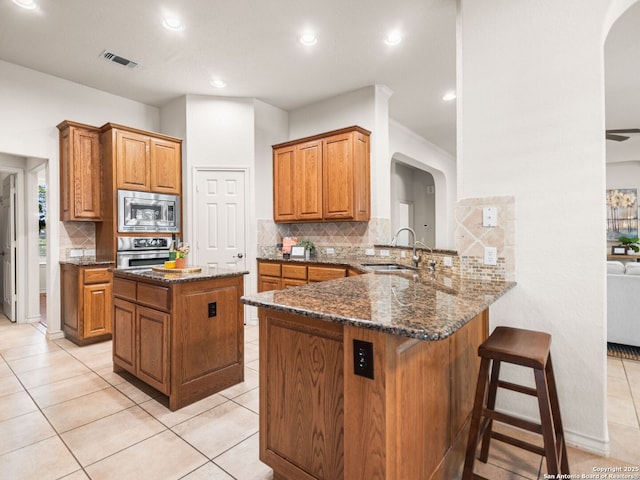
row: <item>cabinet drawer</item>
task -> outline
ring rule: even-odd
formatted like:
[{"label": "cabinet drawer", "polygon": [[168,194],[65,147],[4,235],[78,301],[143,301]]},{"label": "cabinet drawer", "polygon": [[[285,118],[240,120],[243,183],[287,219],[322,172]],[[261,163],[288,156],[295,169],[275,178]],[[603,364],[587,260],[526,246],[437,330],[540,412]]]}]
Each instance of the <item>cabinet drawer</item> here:
[{"label": "cabinet drawer", "polygon": [[346,276],[346,267],[326,267],[308,266],[308,279],[310,282],[315,281],[324,281],[338,278],[342,278]]},{"label": "cabinet drawer", "polygon": [[136,299],[136,281],[128,280],[120,278],[115,278],[113,282],[113,293],[115,296],[124,298],[135,301]]},{"label": "cabinet drawer", "polygon": [[138,282],[137,289],[137,299],[138,303],[157,308],[162,310],[169,311],[170,304],[169,289],[168,287],[164,287]]},{"label": "cabinet drawer", "polygon": [[109,283],[111,280],[111,272],[108,271],[108,268],[102,268],[98,269],[84,269],[84,284],[103,283]]},{"label": "cabinet drawer", "polygon": [[285,278],[304,280],[308,279],[307,278],[307,265],[293,265],[284,264],[282,267],[282,277]]},{"label": "cabinet drawer", "polygon": [[263,275],[279,277],[281,276],[281,264],[277,263],[264,263],[260,262],[258,266],[258,271],[259,275]]}]

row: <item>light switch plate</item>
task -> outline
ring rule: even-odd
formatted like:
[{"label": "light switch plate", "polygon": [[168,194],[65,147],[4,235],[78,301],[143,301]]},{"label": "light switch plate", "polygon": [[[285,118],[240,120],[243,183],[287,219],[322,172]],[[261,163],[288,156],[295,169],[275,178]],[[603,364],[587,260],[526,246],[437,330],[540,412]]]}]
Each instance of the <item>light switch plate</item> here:
[{"label": "light switch plate", "polygon": [[497,207],[483,207],[483,227],[497,227]]},{"label": "light switch plate", "polygon": [[386,257],[390,256],[390,251],[388,250],[380,250],[380,256],[388,256]]},{"label": "light switch plate", "polygon": [[332,247],[327,247],[326,250],[326,254],[329,255],[334,255],[335,253],[335,249]]},{"label": "light switch plate", "polygon": [[374,256],[375,254],[375,249],[371,248],[367,248],[365,251],[365,255],[368,256]]},{"label": "light switch plate", "polygon": [[449,267],[453,266],[452,265],[452,257],[448,257],[448,256],[443,258],[443,265]]},{"label": "light switch plate", "polygon": [[71,249],[69,252],[69,257],[71,258],[75,258],[82,257],[83,255],[83,250],[81,249]]}]

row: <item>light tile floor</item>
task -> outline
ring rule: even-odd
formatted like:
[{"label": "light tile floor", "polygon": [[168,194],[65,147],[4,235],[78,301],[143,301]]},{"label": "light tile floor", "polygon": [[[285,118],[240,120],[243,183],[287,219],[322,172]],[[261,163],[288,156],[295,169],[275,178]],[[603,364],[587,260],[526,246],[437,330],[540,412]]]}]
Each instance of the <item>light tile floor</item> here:
[{"label": "light tile floor", "polygon": [[[245,382],[174,412],[168,410],[156,392],[130,377],[126,379],[112,372],[110,341],[81,348],[66,340],[46,341],[42,325],[14,325],[0,314],[0,479],[22,480],[49,479],[103,479],[272,480],[272,470],[258,460],[258,329],[254,325],[245,327]],[[640,465],[640,362],[609,358],[609,426],[613,454],[608,458],[599,457],[574,448],[568,449],[572,473],[591,473],[594,466]],[[476,462],[476,471],[492,480],[544,478],[545,463],[541,457],[495,442],[491,448],[490,460],[486,465]]]}]

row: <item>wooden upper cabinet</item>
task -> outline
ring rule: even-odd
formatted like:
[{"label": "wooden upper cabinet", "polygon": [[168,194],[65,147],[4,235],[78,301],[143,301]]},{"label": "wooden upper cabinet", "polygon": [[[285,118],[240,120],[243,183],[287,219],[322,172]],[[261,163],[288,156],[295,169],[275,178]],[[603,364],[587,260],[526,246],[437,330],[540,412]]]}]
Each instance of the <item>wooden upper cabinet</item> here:
[{"label": "wooden upper cabinet", "polygon": [[59,130],[60,164],[60,221],[103,221],[102,192],[102,168],[100,154],[100,138],[99,129],[91,126],[65,121],[56,126]]},{"label": "wooden upper cabinet", "polygon": [[175,142],[151,138],[150,143],[150,155],[151,159],[150,180],[150,188],[152,192],[171,194],[179,194],[181,190],[181,144]]},{"label": "wooden upper cabinet", "polygon": [[295,210],[294,189],[295,182],[294,169],[295,146],[274,149],[273,155],[274,197],[274,220],[277,222],[291,222],[297,219]]},{"label": "wooden upper cabinet", "polygon": [[294,169],[294,198],[296,210],[296,218],[299,220],[322,220],[322,141],[317,140],[304,143],[296,147]]},{"label": "wooden upper cabinet", "polygon": [[150,156],[149,137],[131,132],[117,130],[116,135],[116,187],[119,189],[150,191]]},{"label": "wooden upper cabinet", "polygon": [[143,191],[168,194],[180,194],[182,181],[181,172],[181,140],[159,134],[147,132],[113,124],[106,124],[101,128],[105,145],[105,155],[112,156],[107,164],[112,165],[116,189]]},{"label": "wooden upper cabinet", "polygon": [[279,223],[347,221],[368,221],[370,217],[370,168],[369,131],[355,126],[274,146],[274,222]]}]

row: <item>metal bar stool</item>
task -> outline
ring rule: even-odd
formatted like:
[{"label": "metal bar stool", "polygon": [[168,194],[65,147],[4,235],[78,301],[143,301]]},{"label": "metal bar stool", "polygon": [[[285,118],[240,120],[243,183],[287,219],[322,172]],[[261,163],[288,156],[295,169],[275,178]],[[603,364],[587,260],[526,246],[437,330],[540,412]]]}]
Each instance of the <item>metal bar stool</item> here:
[{"label": "metal bar stool", "polygon": [[[483,477],[473,473],[476,448],[481,435],[482,443],[479,458],[483,463],[487,462],[490,442],[492,438],[538,454],[546,457],[548,475],[569,474],[569,469],[566,448],[550,354],[551,336],[547,333],[507,327],[497,327],[490,336],[477,350],[481,361],[465,458],[462,480],[488,480]],[[496,396],[498,387],[537,397],[541,422],[540,424],[495,411]],[[533,368],[536,387],[531,388],[499,380],[500,366],[502,362]],[[543,441],[543,448],[498,432],[493,432],[493,421],[507,424],[542,435]],[[484,406],[487,385],[489,386],[486,402]]]}]

